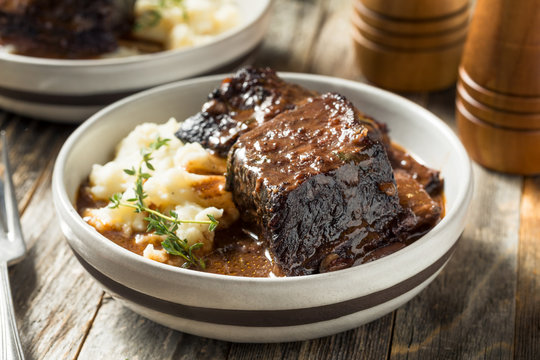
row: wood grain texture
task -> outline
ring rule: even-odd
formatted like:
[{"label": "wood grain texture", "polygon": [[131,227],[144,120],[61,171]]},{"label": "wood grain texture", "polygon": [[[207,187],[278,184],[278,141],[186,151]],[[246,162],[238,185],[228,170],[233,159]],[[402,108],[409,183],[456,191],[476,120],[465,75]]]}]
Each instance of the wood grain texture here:
[{"label": "wood grain texture", "polygon": [[458,96],[465,109],[477,118],[487,122],[488,124],[500,127],[504,127],[516,130],[530,131],[540,130],[540,111],[536,112],[517,112],[500,109],[485,105],[475,99],[465,86],[462,81],[459,81],[457,87]]},{"label": "wood grain texture", "polygon": [[13,179],[16,190],[16,195],[19,205],[19,210],[22,212],[28,204],[39,181],[44,169],[56,155],[59,150],[61,145],[67,136],[74,128],[73,126],[57,125],[53,125],[7,113],[4,113],[4,118],[9,120],[2,128],[7,132],[9,147],[9,155],[13,173]]},{"label": "wood grain texture", "polygon": [[401,49],[383,46],[368,39],[357,30],[352,30],[358,63],[362,72],[367,79],[380,87],[395,91],[420,92],[440,90],[450,87],[455,83],[457,76],[457,71],[461,56],[463,43],[459,42],[443,47],[435,49],[414,49],[405,51]]},{"label": "wood grain texture", "polygon": [[540,2],[533,0],[525,0],[515,3],[510,0],[487,1],[479,0],[475,9],[460,66],[457,107],[459,135],[472,157],[481,164],[495,170],[509,173],[528,175],[540,173],[540,112],[536,109],[540,106],[540,9]]},{"label": "wood grain texture", "polygon": [[[373,27],[396,35],[409,36],[421,36],[430,35],[447,32],[467,24],[469,15],[469,8],[463,7],[460,11],[452,13],[447,16],[443,17],[423,19],[401,19],[385,16],[377,12],[372,10],[365,6],[363,0],[353,0],[354,10],[355,14],[359,16],[364,22]],[[399,1],[405,4],[413,4],[415,1]],[[440,2],[429,1],[437,6]],[[384,5],[385,1],[381,1],[381,5]]]},{"label": "wood grain texture", "polygon": [[461,140],[474,160],[487,167],[498,171],[515,174],[533,175],[540,173],[540,130],[527,130],[510,128],[493,125],[480,119],[467,110],[463,100],[459,95],[456,102],[458,133]]},{"label": "wood grain texture", "polygon": [[511,0],[478,0],[472,19],[468,36],[463,55],[462,64],[463,68],[476,83],[485,88],[500,93],[528,97],[540,97],[540,91],[540,28],[540,3],[536,0],[522,0],[518,2]]},{"label": "wood grain texture", "polygon": [[358,14],[352,14],[351,21],[354,27],[359,31],[362,36],[371,41],[380,45],[393,48],[402,49],[403,51],[428,49],[438,48],[448,46],[457,42],[463,42],[466,36],[468,28],[466,20],[455,30],[432,34],[427,34],[422,36],[414,35],[398,34],[381,29],[376,28],[363,21]]},{"label": "wood grain texture", "polygon": [[425,291],[404,307],[397,311],[391,355],[391,359],[430,359],[510,358],[513,352],[514,296],[516,281],[520,194],[521,178],[499,175],[475,165],[475,193],[469,215],[469,220],[455,254],[445,269]]},{"label": "wood grain texture", "polygon": [[[463,234],[455,254],[444,270],[424,292],[397,311],[390,358],[432,359],[507,358],[511,357],[514,316],[513,293],[515,286],[521,178],[496,174],[474,165],[475,192],[467,226]],[[429,93],[424,106],[445,121],[451,128],[455,129],[454,106],[455,87],[445,91]]]},{"label": "wood grain texture", "polygon": [[390,343],[393,318],[394,315],[390,314],[378,320],[353,330],[328,337],[309,341],[277,344],[233,344],[228,359],[231,360],[246,360],[250,359],[267,360],[275,360],[284,359],[288,360],[301,359],[333,359],[340,360],[370,358],[377,359],[382,359],[386,357]]},{"label": "wood grain texture", "polygon": [[515,359],[532,359],[540,355],[540,212],[539,208],[540,200],[540,177],[531,177],[524,180],[523,194],[521,205],[521,215],[520,236],[517,285],[516,296],[516,315],[514,351]]},{"label": "wood grain texture", "polygon": [[90,330],[89,335],[81,349],[78,359],[139,359],[143,360],[148,359],[203,359],[225,359],[231,345],[230,343],[199,337],[175,331],[152,322],[127,309],[108,295],[105,296]]},{"label": "wood grain texture", "polygon": [[526,97],[500,93],[501,92],[496,92],[483,87],[473,80],[461,66],[459,69],[459,82],[470,95],[474,99],[485,106],[504,111],[528,114],[540,113],[540,96],[528,96]]},{"label": "wood grain texture", "polygon": [[255,61],[255,66],[268,66],[273,68],[278,71],[305,72],[309,62],[313,44],[318,34],[318,30],[324,19],[324,1],[274,1],[273,10],[270,28],[265,38]]},{"label": "wood grain texture", "polygon": [[[350,35],[351,26],[349,21],[345,21],[349,16],[351,7],[348,1],[333,1],[324,3],[327,7],[324,19],[321,23],[317,39],[312,45],[312,50],[306,72],[338,77],[353,80],[365,82],[365,78],[361,73],[356,65],[356,59]],[[328,48],[331,43],[331,49]]]},{"label": "wood grain texture", "polygon": [[22,217],[23,232],[30,247],[27,257],[20,263],[11,268],[12,286],[20,330],[26,356],[30,359],[63,359],[74,358],[80,343],[84,337],[88,323],[92,318],[102,292],[77,263],[61,234],[52,205],[50,182],[53,160],[59,145],[64,140],[59,136],[57,141],[51,145],[47,161],[40,176],[40,182]]},{"label": "wood grain texture", "polygon": [[467,6],[470,0],[440,0],[435,2],[431,0],[411,0],[407,1],[397,0],[358,0],[370,9],[379,13],[382,15],[402,19],[413,19],[413,20],[434,18],[447,16],[461,10]]}]

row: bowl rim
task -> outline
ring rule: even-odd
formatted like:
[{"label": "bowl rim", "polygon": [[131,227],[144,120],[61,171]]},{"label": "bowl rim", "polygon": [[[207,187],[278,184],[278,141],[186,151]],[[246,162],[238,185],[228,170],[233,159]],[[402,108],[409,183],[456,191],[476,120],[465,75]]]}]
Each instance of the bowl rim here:
[{"label": "bowl rim", "polygon": [[[63,213],[70,225],[75,225],[87,237],[95,239],[99,245],[103,245],[105,250],[111,251],[134,261],[139,265],[155,271],[164,271],[180,276],[211,280],[229,283],[256,283],[277,284],[301,282],[315,282],[350,275],[363,269],[384,267],[398,257],[402,258],[428,243],[452,224],[452,220],[458,217],[460,213],[467,210],[470,203],[473,187],[473,180],[472,163],[465,149],[452,129],[435,115],[421,106],[401,96],[373,86],[355,81],[330,76],[302,73],[278,72],[279,76],[291,81],[305,81],[328,82],[349,87],[357,88],[361,92],[367,92],[380,98],[396,102],[413,112],[420,113],[426,121],[444,135],[451,144],[454,155],[458,157],[461,165],[460,177],[466,181],[459,182],[459,186],[455,199],[455,204],[440,222],[426,234],[411,244],[400,250],[375,261],[332,272],[299,276],[267,278],[245,277],[211,273],[177,267],[144,258],[118,245],[111,241],[82,219],[71,202],[63,183],[65,164],[69,156],[70,150],[87,131],[98,123],[103,116],[127,106],[131,103],[148,96],[154,96],[161,92],[167,92],[173,89],[195,85],[200,82],[213,82],[217,84],[230,74],[219,74],[178,81],[149,89],[127,97],[112,104],[97,112],[75,130],[68,138],[62,147],[55,162],[52,181],[53,199],[57,209],[57,213]],[[451,245],[455,244],[459,237],[456,238]]]},{"label": "bowl rim", "polygon": [[5,61],[27,65],[40,66],[51,68],[59,68],[66,67],[70,68],[93,67],[119,66],[158,60],[166,60],[169,58],[202,51],[213,46],[218,42],[235,37],[259,21],[269,10],[274,0],[257,0],[264,2],[260,6],[259,12],[255,14],[251,20],[241,23],[240,26],[235,27],[215,36],[210,42],[203,44],[183,48],[159,51],[155,53],[139,54],[122,57],[115,57],[99,59],[60,59],[36,57],[12,53],[4,51],[0,51],[0,61]]}]

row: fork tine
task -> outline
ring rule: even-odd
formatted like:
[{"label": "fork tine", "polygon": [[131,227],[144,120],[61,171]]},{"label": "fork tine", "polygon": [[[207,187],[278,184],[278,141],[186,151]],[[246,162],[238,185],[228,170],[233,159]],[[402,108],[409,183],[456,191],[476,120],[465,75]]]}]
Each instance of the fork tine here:
[{"label": "fork tine", "polygon": [[4,189],[3,193],[4,197],[6,214],[6,219],[8,234],[8,239],[11,241],[21,241],[21,246],[25,246],[23,238],[15,194],[9,161],[7,143],[5,131],[1,131],[0,136],[2,143],[2,148],[4,168]]}]

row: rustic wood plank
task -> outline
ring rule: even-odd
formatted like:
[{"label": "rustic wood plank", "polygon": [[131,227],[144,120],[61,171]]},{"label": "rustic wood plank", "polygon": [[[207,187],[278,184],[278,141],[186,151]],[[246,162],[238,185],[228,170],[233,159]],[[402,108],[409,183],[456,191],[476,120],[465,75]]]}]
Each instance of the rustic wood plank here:
[{"label": "rustic wood plank", "polygon": [[186,360],[194,359],[207,360],[212,360],[225,359],[230,349],[231,343],[215,340],[200,337],[188,334],[183,334],[183,341],[177,344],[177,348],[171,359]]},{"label": "rustic wood plank", "polygon": [[540,177],[525,178],[522,196],[519,253],[519,268],[517,281],[516,302],[516,321],[514,345],[515,349],[514,355],[516,359],[532,359],[540,355],[540,276],[539,272],[540,262]]},{"label": "rustic wood plank", "polygon": [[[11,278],[15,307],[25,354],[31,359],[62,359],[73,358],[86,331],[87,324],[92,318],[102,293],[76,261],[61,234],[53,208],[50,185],[53,155],[46,168],[34,195],[21,220],[24,234],[30,246],[29,252],[24,261],[12,267]],[[53,149],[58,145],[50,144]]]},{"label": "rustic wood plank", "polygon": [[391,352],[391,359],[419,359],[510,358],[513,352],[514,314],[514,295],[516,283],[517,252],[519,221],[519,209],[522,178],[497,174],[475,165],[475,193],[468,222],[454,256],[436,280],[422,293],[405,306],[397,311],[395,329]]},{"label": "rustic wood plank", "polygon": [[78,359],[140,359],[224,359],[229,349],[230,344],[225,342],[203,338],[171,330],[144,318],[125,308],[107,295],[105,297],[82,348]]},{"label": "rustic wood plank", "polygon": [[339,1],[325,2],[326,8],[323,14],[324,18],[321,22],[319,34],[313,47],[309,62],[308,72],[366,82],[360,71],[351,36],[351,26],[349,18],[352,11],[352,5],[350,1],[344,0]]},{"label": "rustic wood plank", "polygon": [[323,16],[323,0],[301,1],[303,0],[276,0],[274,3],[271,21],[271,25],[255,61],[255,66],[269,66],[278,71],[298,72],[302,72],[306,71],[312,44],[317,34],[315,30],[319,28],[319,24]]},{"label": "rustic wood plank", "polygon": [[386,357],[390,344],[393,314],[389,314],[382,318],[353,330],[322,338],[309,341],[272,344],[232,344],[228,360],[242,360],[255,359],[259,360],[298,359],[330,359],[343,360],[359,358],[382,359]]},{"label": "rustic wood plank", "polygon": [[147,359],[156,358],[158,353],[161,359],[170,359],[182,334],[165,328],[141,317],[122,306],[108,295],[104,299],[90,330],[87,338],[81,349],[78,359]]},{"label": "rustic wood plank", "polygon": [[[519,226],[519,205],[521,178],[506,176],[488,171],[475,165],[475,194],[467,226],[453,258],[436,280],[423,293],[397,312],[396,325],[391,356],[393,358],[472,358],[483,356],[505,358],[511,354],[513,333],[513,291],[515,284],[517,241],[517,233]],[[428,94],[426,107],[455,130],[454,110],[455,88]]]},{"label": "rustic wood plank", "polygon": [[[85,332],[84,327],[96,302],[91,300],[91,284],[72,256],[60,233],[54,213],[51,196],[50,184],[53,161],[63,142],[72,127],[46,124],[11,115],[7,127],[10,138],[10,156],[14,171],[14,177],[20,209],[26,209],[22,217],[22,227],[30,250],[24,261],[11,268],[10,274],[16,311],[24,349],[28,358],[68,358],[77,348],[77,343]],[[98,299],[101,293],[98,289]]]},{"label": "rustic wood plank", "polygon": [[6,122],[5,128],[8,138],[10,162],[12,166],[14,183],[20,212],[24,211],[30,200],[44,168],[49,161],[59,150],[63,142],[75,127],[71,125],[50,124],[3,112]]}]

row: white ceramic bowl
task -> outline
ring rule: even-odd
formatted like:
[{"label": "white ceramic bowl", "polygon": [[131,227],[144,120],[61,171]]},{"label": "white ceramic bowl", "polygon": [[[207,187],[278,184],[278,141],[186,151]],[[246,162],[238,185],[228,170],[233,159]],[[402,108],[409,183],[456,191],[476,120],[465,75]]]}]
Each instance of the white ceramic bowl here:
[{"label": "white ceramic bowl", "polygon": [[330,273],[286,278],[247,278],[219,275],[178,268],[146,259],[120,247],[104,237],[80,218],[73,205],[78,187],[88,175],[92,164],[111,160],[115,144],[138,124],[146,121],[165,122],[171,115],[181,120],[198,111],[206,96],[226,76],[216,76],[184,81],[143,92],[116,103],[99,112],[81,126],[69,137],[58,156],[53,175],[53,197],[63,231],[75,255],[90,274],[121,302],[136,312],[163,325],[186,332],[207,337],[240,342],[275,342],[300,340],[324,336],[353,328],[382,316],[400,306],[417,294],[438,274],[452,254],[464,226],[472,191],[471,161],[453,131],[434,115],[410,101],[385,91],[360,83],[322,76],[299,74],[281,74],[285,79],[322,92],[332,91],[344,94],[362,110],[389,125],[392,138],[433,168],[440,169],[445,180],[446,216],[434,229],[411,245],[382,259],[355,267]]},{"label": "white ceramic bowl", "polygon": [[0,50],[0,107],[20,114],[58,122],[79,123],[103,107],[128,95],[151,87],[202,74],[225,66],[249,54],[263,38],[269,23],[271,0],[237,0],[243,21],[241,25],[216,37],[212,42],[201,46],[119,58],[88,60],[65,60],[38,58],[12,54]]}]

